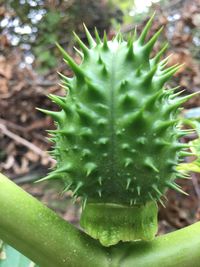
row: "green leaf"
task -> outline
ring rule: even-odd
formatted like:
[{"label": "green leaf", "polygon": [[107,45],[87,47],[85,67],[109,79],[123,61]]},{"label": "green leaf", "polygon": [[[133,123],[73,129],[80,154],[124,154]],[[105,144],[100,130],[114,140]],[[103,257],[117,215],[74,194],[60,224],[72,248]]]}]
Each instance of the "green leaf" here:
[{"label": "green leaf", "polygon": [[193,171],[191,172],[196,172],[200,173],[200,163],[197,161],[195,161],[191,163],[182,163],[178,165],[177,170],[184,172],[188,172]]},{"label": "green leaf", "polygon": [[187,120],[186,123],[187,124],[196,130],[198,137],[198,138],[190,142],[189,141],[190,147],[190,148],[192,152],[196,158],[197,159],[192,162],[186,163],[181,163],[177,166],[177,170],[181,171],[182,172],[186,172],[186,173],[191,171],[194,172],[200,173],[200,124],[198,121],[194,120]]},{"label": "green leaf", "polygon": [[40,267],[34,263],[19,252],[10,246],[8,245],[3,245],[3,248],[1,244],[0,245],[0,267]]}]

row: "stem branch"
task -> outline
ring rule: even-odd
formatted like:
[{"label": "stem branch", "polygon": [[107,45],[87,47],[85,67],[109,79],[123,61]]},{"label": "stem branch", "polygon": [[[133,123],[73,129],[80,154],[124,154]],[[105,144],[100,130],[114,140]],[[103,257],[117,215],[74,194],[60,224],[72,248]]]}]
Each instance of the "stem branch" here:
[{"label": "stem branch", "polygon": [[42,267],[125,267],[182,267],[199,266],[200,260],[200,222],[169,234],[158,237],[152,241],[148,242],[141,241],[133,242],[119,243],[118,245],[107,248],[101,246],[98,241],[94,240],[65,221],[58,216],[52,211],[20,188],[4,176],[0,174],[0,237],[7,243],[14,247]]},{"label": "stem branch", "polygon": [[41,203],[12,182],[4,176],[0,174],[0,238],[15,248],[35,262],[41,267],[75,267],[79,266],[84,267],[93,266],[97,267],[108,266],[105,249],[97,242],[62,219]]}]

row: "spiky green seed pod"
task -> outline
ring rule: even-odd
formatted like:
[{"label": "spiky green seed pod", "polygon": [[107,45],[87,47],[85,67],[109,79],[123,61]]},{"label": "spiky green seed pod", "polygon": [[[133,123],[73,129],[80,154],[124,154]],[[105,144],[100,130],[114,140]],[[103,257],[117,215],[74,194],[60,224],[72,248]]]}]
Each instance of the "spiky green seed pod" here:
[{"label": "spiky green seed pod", "polygon": [[89,48],[84,44],[75,33],[75,37],[82,51],[82,63],[79,65],[59,46],[66,62],[74,72],[74,78],[68,78],[61,74],[63,85],[67,92],[66,98],[53,95],[48,96],[62,109],[58,112],[41,110],[48,115],[52,116],[56,123],[57,129],[51,132],[55,146],[53,153],[57,161],[57,168],[43,179],[63,179],[65,186],[65,190],[72,190],[74,197],[82,196],[83,210],[81,223],[86,232],[95,238],[99,239],[102,244],[107,246],[117,243],[120,239],[125,241],[140,239],[149,240],[153,238],[157,229],[157,209],[156,202],[160,200],[167,188],[171,188],[179,192],[184,193],[174,181],[179,174],[175,168],[184,155],[187,145],[179,142],[179,137],[186,134],[181,128],[179,117],[179,108],[190,96],[180,97],[175,93],[175,89],[166,89],[164,85],[180,67],[178,65],[166,68],[166,59],[159,61],[167,46],[166,45],[154,58],[149,58],[153,47],[161,32],[160,29],[147,43],[145,40],[152,23],[153,16],[147,24],[139,37],[135,34],[126,42],[119,33],[113,40],[107,41],[106,34],[101,41],[97,31],[95,41],[85,27]]}]

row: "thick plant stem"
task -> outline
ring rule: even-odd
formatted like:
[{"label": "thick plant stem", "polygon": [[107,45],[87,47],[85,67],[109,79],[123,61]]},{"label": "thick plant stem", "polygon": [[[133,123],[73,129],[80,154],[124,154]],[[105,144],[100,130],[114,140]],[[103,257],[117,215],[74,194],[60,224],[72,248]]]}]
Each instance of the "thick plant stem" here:
[{"label": "thick plant stem", "polygon": [[77,229],[56,215],[56,214],[34,198],[28,194],[4,176],[0,174],[0,238],[15,248],[38,264],[41,267],[84,267],[93,266],[97,267],[108,266],[108,263],[105,250],[99,243]]},{"label": "thick plant stem", "polygon": [[74,227],[59,217],[52,211],[24,191],[4,176],[0,174],[0,238],[40,265],[40,267],[161,267],[200,267],[200,222],[166,235],[159,237],[152,241],[148,242],[129,242],[123,243],[107,248],[102,247],[99,243],[78,230]]},{"label": "thick plant stem", "polygon": [[[200,267],[200,222],[199,222],[192,225],[165,235],[158,237],[153,241],[149,242],[138,242],[130,244],[121,244],[117,249],[117,253],[120,258],[116,266],[125,267],[192,267]],[[121,252],[121,256],[119,256],[120,250]]]}]

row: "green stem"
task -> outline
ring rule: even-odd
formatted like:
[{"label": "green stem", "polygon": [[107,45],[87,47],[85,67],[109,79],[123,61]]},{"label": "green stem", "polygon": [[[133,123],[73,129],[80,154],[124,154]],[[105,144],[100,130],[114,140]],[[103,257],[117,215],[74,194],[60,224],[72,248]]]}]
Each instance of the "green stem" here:
[{"label": "green stem", "polygon": [[0,174],[0,238],[15,248],[38,264],[42,267],[75,267],[79,266],[84,267],[93,266],[97,267],[108,266],[108,262],[105,249],[96,241],[86,235],[59,217],[52,211],[20,188],[4,176]]},{"label": "green stem", "polygon": [[4,176],[0,174],[0,237],[6,242],[40,265],[40,267],[131,267],[182,267],[199,266],[200,258],[200,222],[172,233],[161,236],[152,241],[148,242],[141,241],[121,243],[116,246],[108,248],[102,247],[99,243],[77,229],[59,217],[52,211],[10,181]]},{"label": "green stem", "polygon": [[[141,242],[129,244],[122,244],[118,247],[116,252],[120,258],[116,266],[125,267],[192,267],[190,266],[196,267],[200,266],[200,222],[199,222],[192,225],[165,235],[158,237],[153,241],[149,242]],[[121,255],[118,254],[121,250]]]}]

